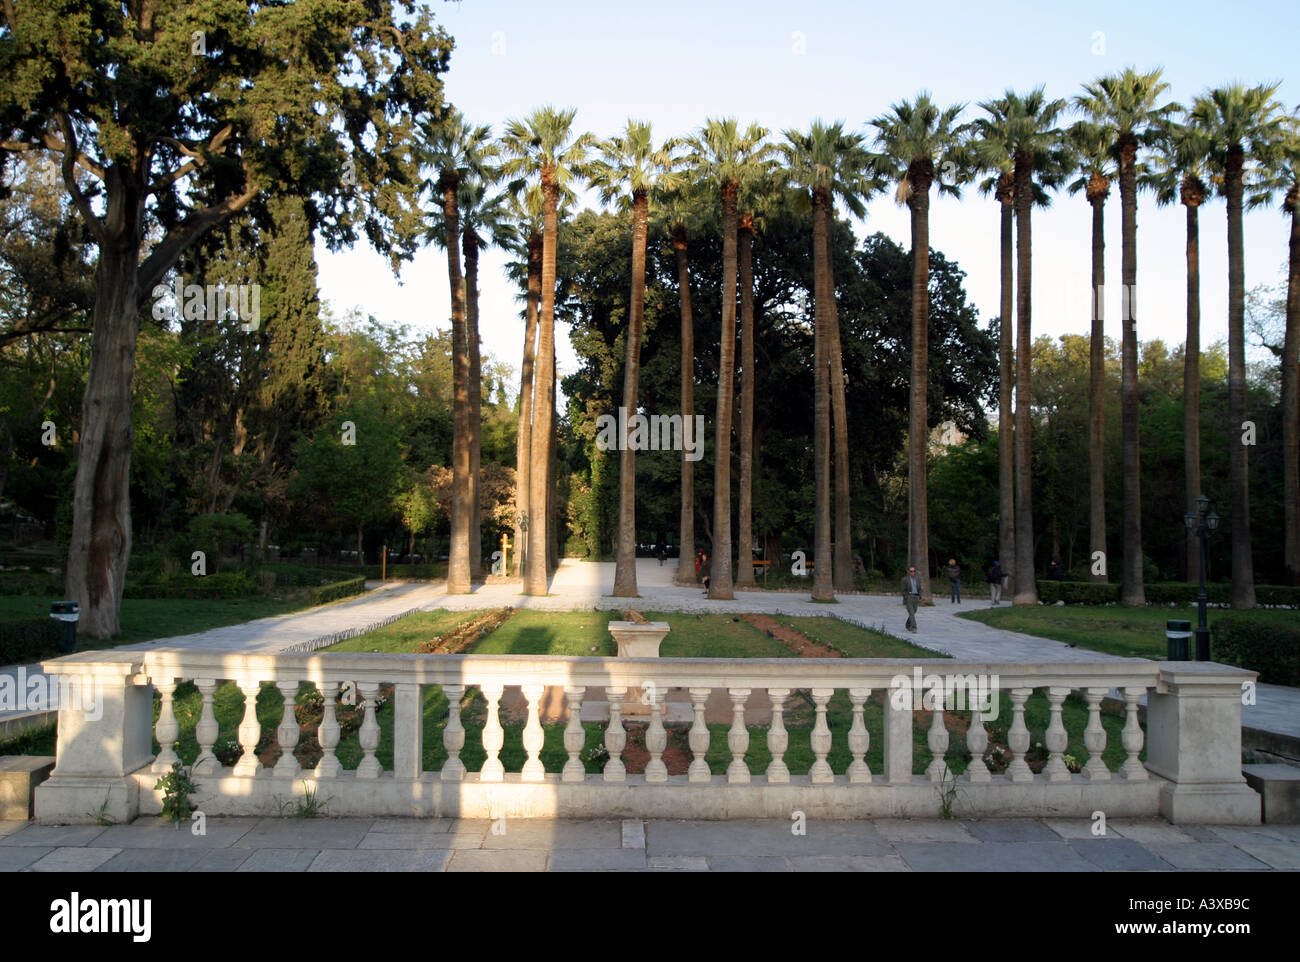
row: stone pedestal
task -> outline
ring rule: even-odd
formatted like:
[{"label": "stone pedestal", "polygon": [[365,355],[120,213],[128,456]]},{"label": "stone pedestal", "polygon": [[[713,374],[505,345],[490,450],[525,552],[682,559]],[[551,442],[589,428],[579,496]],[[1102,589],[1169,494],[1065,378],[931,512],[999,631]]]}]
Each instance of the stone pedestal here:
[{"label": "stone pedestal", "polygon": [[55,756],[7,756],[0,758],[0,820],[28,820],[32,813],[33,798],[36,787],[47,779],[55,763]]},{"label": "stone pedestal", "polygon": [[[665,622],[640,623],[627,621],[610,621],[609,629],[616,642],[618,658],[658,658],[660,654],[660,644],[670,629],[670,625]],[[624,701],[623,715],[632,717],[649,716],[651,700],[647,693],[647,686],[656,683],[654,677],[647,677],[644,681],[646,687],[630,688]],[[661,701],[664,694],[661,690]]]}]

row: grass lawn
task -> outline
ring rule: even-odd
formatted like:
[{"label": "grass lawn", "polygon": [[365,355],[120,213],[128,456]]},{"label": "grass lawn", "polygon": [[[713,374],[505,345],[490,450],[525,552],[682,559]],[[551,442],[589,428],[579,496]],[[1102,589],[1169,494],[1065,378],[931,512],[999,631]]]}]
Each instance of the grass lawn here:
[{"label": "grass lawn", "polygon": [[374,631],[329,646],[326,651],[352,652],[410,653],[423,641],[438,635],[476,616],[479,612],[450,611],[438,609],[430,611],[419,611]]},{"label": "grass lawn", "polygon": [[[957,616],[978,621],[996,628],[1015,631],[1076,645],[1082,648],[1124,657],[1141,657],[1162,660],[1167,656],[1165,621],[1173,619],[1189,620],[1195,629],[1197,616],[1196,607],[1127,608],[1119,606],[1009,606],[964,612]],[[1272,624],[1295,625],[1297,612],[1281,610],[1255,610],[1247,612],[1230,612],[1235,617],[1244,617]],[[1209,625],[1213,626],[1215,618],[1227,610],[1210,608],[1208,614]],[[1194,639],[1189,639],[1189,646],[1194,645]]]},{"label": "grass lawn", "polygon": [[949,656],[926,649],[881,632],[867,630],[832,617],[798,617],[778,615],[773,619],[801,632],[815,642],[833,647],[843,652],[847,658],[889,658],[912,659],[945,658]]}]

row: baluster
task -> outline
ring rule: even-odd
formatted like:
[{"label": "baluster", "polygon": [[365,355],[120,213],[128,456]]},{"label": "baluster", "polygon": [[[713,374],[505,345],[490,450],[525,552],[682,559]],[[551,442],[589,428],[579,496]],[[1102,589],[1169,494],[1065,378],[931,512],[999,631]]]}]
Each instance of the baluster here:
[{"label": "baluster", "polygon": [[[968,748],[972,756],[966,772],[967,778],[973,783],[987,783],[991,781],[991,773],[983,758],[988,745],[988,736],[983,723],[984,707],[974,700],[970,700],[970,721],[966,738]],[[988,708],[992,709],[992,699],[998,698],[997,691],[990,691]]]},{"label": "baluster", "polygon": [[382,768],[375,754],[380,738],[380,726],[375,716],[377,696],[379,689],[378,683],[366,682],[358,682],[357,688],[362,700],[363,720],[358,733],[359,744],[363,751],[363,757],[356,770],[356,777],[362,779],[375,779],[381,774]]},{"label": "baluster", "polygon": [[1031,688],[1013,688],[1009,694],[1012,703],[1013,721],[1008,734],[1008,742],[1012,757],[1007,769],[1007,773],[1012,782],[1033,782],[1033,774],[1024,758],[1030,743],[1030,735],[1024,720],[1025,703],[1032,692]]},{"label": "baluster", "polygon": [[603,777],[605,782],[622,782],[626,780],[626,771],[621,755],[625,747],[627,738],[622,722],[622,706],[627,691],[626,687],[606,687],[606,692],[610,709],[610,714],[604,737],[604,744],[609,756],[603,770]]},{"label": "baluster", "polygon": [[864,705],[871,692],[871,688],[851,688],[848,692],[852,711],[852,722],[848,737],[848,743],[852,760],[847,771],[849,783],[869,784],[872,779],[871,773],[863,757],[869,749],[870,737],[864,721]]},{"label": "baluster", "polygon": [[834,689],[811,689],[815,707],[815,724],[810,737],[810,744],[816,758],[810,770],[811,784],[829,784],[834,782],[834,773],[826,760],[832,745],[832,736],[827,723],[827,705],[835,690]]},{"label": "baluster", "polygon": [[950,773],[945,761],[950,739],[944,720],[944,713],[946,706],[946,689],[940,688],[930,694],[932,713],[931,723],[927,733],[927,745],[932,754],[932,759],[926,770],[926,774],[932,782],[941,782]]},{"label": "baluster", "polygon": [[217,686],[216,679],[202,678],[194,680],[201,697],[201,705],[200,718],[196,726],[196,738],[200,750],[192,770],[194,774],[204,775],[217,773],[220,764],[211,750],[218,734],[218,727],[213,708],[213,696]]},{"label": "baluster", "polygon": [[260,687],[260,683],[254,680],[239,680],[238,685],[244,696],[244,713],[242,721],[237,730],[239,741],[243,751],[232,771],[234,775],[254,778],[262,768],[256,750],[261,734],[261,727],[256,715],[256,702]]},{"label": "baluster", "polygon": [[744,714],[745,703],[751,693],[749,688],[729,688],[728,693],[732,704],[733,720],[726,739],[732,758],[726,772],[728,784],[748,784],[751,779],[751,774],[743,758],[749,747],[749,733],[745,725]]},{"label": "baluster", "polygon": [[499,702],[505,687],[501,684],[484,684],[479,687],[487,703],[487,717],[482,736],[482,743],[487,756],[480,771],[480,782],[502,782],[504,778],[504,767],[498,756],[504,742],[504,732],[499,719]]},{"label": "baluster", "polygon": [[160,711],[155,730],[159,746],[159,752],[154,761],[151,770],[156,773],[164,773],[170,771],[172,765],[180,760],[173,747],[179,735],[179,725],[173,711],[173,696],[176,686],[176,680],[173,676],[163,679],[155,679],[155,686],[160,694]]},{"label": "baluster", "polygon": [[422,685],[410,682],[399,682],[393,686],[392,694],[393,716],[392,732],[393,744],[392,768],[395,779],[420,779],[423,772],[423,708]]},{"label": "baluster", "polygon": [[563,782],[581,782],[586,780],[586,771],[580,757],[586,741],[586,732],[581,720],[581,712],[582,702],[585,695],[585,686],[565,687],[569,714],[563,738],[568,758],[563,768],[561,777]]},{"label": "baluster", "polygon": [[330,778],[338,776],[342,768],[341,763],[334,752],[340,741],[341,733],[336,714],[336,701],[339,683],[321,681],[318,687],[323,699],[323,709],[322,720],[318,730],[318,740],[323,753],[314,771],[317,778]]},{"label": "baluster", "polygon": [[789,689],[768,688],[767,692],[772,704],[772,720],[767,737],[767,745],[771,756],[771,760],[766,770],[767,781],[772,784],[788,784],[790,780],[789,768],[784,761],[784,755],[788,748],[789,740],[784,724],[783,716],[785,701],[790,693]]},{"label": "baluster", "polygon": [[443,731],[443,743],[447,756],[440,773],[440,780],[459,781],[463,779],[466,769],[459,755],[465,744],[465,731],[461,718],[461,702],[465,689],[464,685],[443,685],[442,690],[448,704],[448,719]]},{"label": "baluster", "polygon": [[692,687],[688,689],[692,702],[694,716],[688,739],[693,758],[688,770],[688,781],[694,783],[707,783],[711,781],[711,771],[706,760],[706,755],[710,745],[710,733],[705,722],[705,703],[712,689]]},{"label": "baluster", "polygon": [[883,776],[889,784],[910,784],[912,780],[914,711],[916,695],[910,685],[900,688],[892,684],[884,703],[883,736]]},{"label": "baluster", "polygon": [[521,686],[521,691],[527,703],[527,719],[523,734],[523,746],[528,754],[521,771],[521,781],[545,781],[545,769],[540,757],[540,752],[544,744],[544,734],[540,721],[540,704],[546,688],[538,683]]},{"label": "baluster", "polygon": [[1105,688],[1086,688],[1085,694],[1088,710],[1088,720],[1084,735],[1084,742],[1090,756],[1082,772],[1083,776],[1093,781],[1107,781],[1111,779],[1111,774],[1102,757],[1107,743],[1107,734],[1101,722],[1100,705],[1103,698],[1109,691]]},{"label": "baluster", "polygon": [[301,772],[301,766],[294,754],[300,735],[300,727],[297,721],[295,705],[299,681],[277,680],[276,685],[283,697],[284,704],[281,722],[276,730],[276,736],[282,752],[273,769],[273,775],[293,778]]},{"label": "baluster", "polygon": [[1144,736],[1138,720],[1138,704],[1146,690],[1141,687],[1127,687],[1123,689],[1126,712],[1126,720],[1122,735],[1122,744],[1128,756],[1121,769],[1127,780],[1144,781],[1148,779],[1148,772],[1138,758],[1144,744]]},{"label": "baluster", "polygon": [[663,724],[663,716],[666,693],[656,686],[650,685],[646,690],[651,700],[651,715],[645,738],[646,747],[650,757],[645,769],[645,779],[647,783],[661,783],[668,781],[668,772],[662,756],[667,744],[667,734]]},{"label": "baluster", "polygon": [[1049,758],[1044,770],[1050,782],[1069,782],[1071,774],[1063,760],[1063,753],[1068,744],[1068,735],[1062,721],[1062,704],[1070,689],[1063,687],[1049,687],[1047,691],[1049,706],[1049,724],[1045,736],[1045,742],[1049,752]]}]

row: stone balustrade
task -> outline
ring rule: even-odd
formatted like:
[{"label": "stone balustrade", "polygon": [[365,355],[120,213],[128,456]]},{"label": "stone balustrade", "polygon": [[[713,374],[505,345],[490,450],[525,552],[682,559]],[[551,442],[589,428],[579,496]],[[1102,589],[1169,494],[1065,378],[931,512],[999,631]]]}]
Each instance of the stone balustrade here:
[{"label": "stone balustrade", "polygon": [[[969,664],[946,660],[826,659],[670,659],[493,655],[305,654],[249,655],[189,649],[81,653],[43,663],[47,673],[77,675],[100,694],[96,712],[60,707],[56,768],[36,793],[36,818],[48,822],[84,822],[102,811],[119,822],[161,810],[157,779],[178,760],[174,693],[182,681],[192,681],[202,699],[192,773],[200,788],[194,803],[207,815],[275,815],[308,792],[327,803],[329,815],[500,817],[792,817],[938,816],[947,800],[963,816],[1141,817],[1162,814],[1174,821],[1256,824],[1260,817],[1260,798],[1245,784],[1240,765],[1241,689],[1256,673],[1217,664],[1120,659],[1081,664]],[[913,774],[914,713],[933,705],[898,682],[936,676],[959,688],[982,683],[1008,694],[1011,707],[1006,774],[991,774],[983,759],[989,740],[977,705],[946,707],[964,723],[970,765],[954,779],[945,712],[930,711],[924,739],[933,759],[923,774]],[[246,706],[236,734],[242,753],[229,768],[218,761],[214,693],[226,679],[238,685]],[[317,736],[322,755],[314,768],[303,769],[294,754],[301,732],[293,703],[304,683],[325,695]],[[668,693],[690,702],[689,765],[683,774],[667,773],[664,707]],[[425,686],[440,686],[451,708],[440,738],[447,757],[438,771],[424,770]],[[710,745],[705,706],[714,691],[724,689],[731,713],[725,773],[713,775],[704,757]],[[282,751],[272,765],[260,761],[256,695],[268,682],[280,689],[285,706],[274,735]],[[518,689],[526,709],[521,770],[506,772],[501,702],[506,689]],[[1076,690],[1087,705],[1086,762],[1073,774],[1067,766],[1063,704]],[[586,771],[582,703],[586,698],[608,702],[603,771]],[[633,695],[649,704],[643,774],[627,772],[624,702]],[[341,736],[335,699],[342,688],[360,705],[359,762],[347,771],[336,754]],[[785,759],[790,743],[786,712],[811,703],[810,764],[806,774],[792,773]],[[479,771],[466,770],[462,700],[475,687],[486,702]],[[1035,689],[1045,692],[1050,717],[1043,738],[1048,760],[1038,774],[1025,760],[1031,748],[1024,707]],[[544,765],[541,708],[548,695],[566,705],[562,765]],[[1101,716],[1114,692],[1123,705],[1122,764],[1113,772],[1102,758],[1108,742]],[[391,767],[380,764],[377,707],[381,686],[391,686]],[[851,721],[848,731],[831,731],[828,706],[837,692],[846,693]],[[771,703],[758,736],[747,721],[748,702],[761,691]],[[864,721],[868,699],[884,690],[883,721],[874,735]],[[745,762],[753,740],[763,740],[771,760],[759,771]],[[874,771],[866,762],[874,738],[880,738],[884,761]],[[836,775],[828,757],[846,749],[850,762]],[[1146,733],[1139,722],[1139,704],[1146,695]]]}]

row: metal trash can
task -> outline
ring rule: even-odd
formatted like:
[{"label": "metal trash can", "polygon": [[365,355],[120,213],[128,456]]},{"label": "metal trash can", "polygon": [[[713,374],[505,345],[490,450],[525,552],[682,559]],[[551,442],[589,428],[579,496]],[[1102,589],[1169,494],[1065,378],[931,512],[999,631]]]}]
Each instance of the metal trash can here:
[{"label": "metal trash can", "polygon": [[50,617],[61,622],[61,627],[59,648],[61,653],[67,654],[76,652],[76,642],[77,624],[79,620],[79,606],[76,602],[68,601],[59,601],[51,604]]},{"label": "metal trash can", "polygon": [[1168,620],[1166,624],[1167,650],[1167,658],[1171,661],[1184,661],[1189,660],[1188,647],[1192,633],[1190,621],[1182,620]]}]

